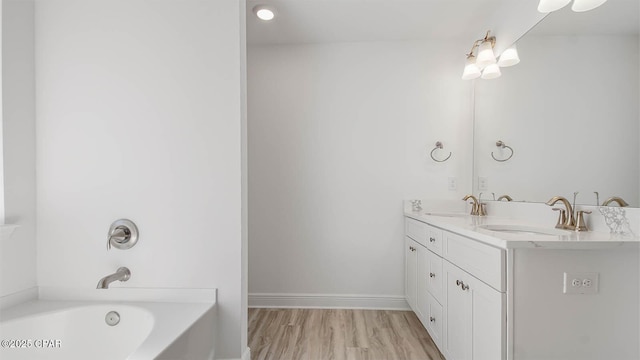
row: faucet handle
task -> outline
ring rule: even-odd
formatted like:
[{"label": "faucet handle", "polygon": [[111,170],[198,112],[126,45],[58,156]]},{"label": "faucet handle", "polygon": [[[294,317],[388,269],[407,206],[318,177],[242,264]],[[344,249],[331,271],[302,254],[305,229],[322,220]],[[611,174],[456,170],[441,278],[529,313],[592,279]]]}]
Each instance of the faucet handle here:
[{"label": "faucet handle", "polygon": [[552,208],[553,211],[559,211],[559,214],[556,226],[554,227],[556,228],[563,229],[566,221],[566,213],[565,209],[557,208]]},{"label": "faucet handle", "polygon": [[485,216],[487,215],[486,208],[486,204],[484,203],[479,203],[478,206],[478,216]]},{"label": "faucet handle", "polygon": [[584,214],[589,214],[593,213],[591,211],[587,211],[581,210],[582,211],[577,211],[577,216],[575,228],[575,231],[587,231],[589,230],[584,219]]},{"label": "faucet handle", "polygon": [[130,220],[126,219],[119,219],[112,223],[109,229],[107,237],[107,250],[110,250],[112,246],[115,248],[124,250],[133,247],[137,242],[139,238],[139,234],[137,226]]}]

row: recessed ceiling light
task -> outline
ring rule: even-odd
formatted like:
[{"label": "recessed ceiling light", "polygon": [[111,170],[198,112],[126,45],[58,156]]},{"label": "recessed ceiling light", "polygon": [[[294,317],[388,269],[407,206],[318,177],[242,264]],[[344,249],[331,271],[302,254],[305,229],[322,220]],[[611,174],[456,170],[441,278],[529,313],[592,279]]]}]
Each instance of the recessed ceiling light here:
[{"label": "recessed ceiling light", "polygon": [[275,13],[273,9],[265,5],[258,5],[253,8],[253,11],[259,19],[266,21],[272,20],[275,16]]}]

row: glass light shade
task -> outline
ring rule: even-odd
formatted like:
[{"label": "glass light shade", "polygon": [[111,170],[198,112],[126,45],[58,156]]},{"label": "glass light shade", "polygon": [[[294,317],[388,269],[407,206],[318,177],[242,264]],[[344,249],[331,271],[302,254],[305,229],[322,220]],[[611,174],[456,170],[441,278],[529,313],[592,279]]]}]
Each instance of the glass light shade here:
[{"label": "glass light shade", "polygon": [[497,61],[498,66],[503,67],[507,67],[515,65],[519,63],[520,61],[517,50],[516,45],[514,44],[503,52],[500,56],[498,62]]},{"label": "glass light shade", "polygon": [[582,12],[591,10],[596,8],[600,6],[606,2],[608,0],[574,0],[573,4],[572,5],[572,10],[576,12]]},{"label": "glass light shade", "polygon": [[567,5],[572,0],[540,0],[538,7],[538,11],[542,13],[547,13],[555,11],[560,9]]},{"label": "glass light shade", "polygon": [[501,75],[500,67],[496,64],[491,64],[486,67],[483,71],[481,77],[483,79],[494,79],[500,77]]},{"label": "glass light shade", "polygon": [[465,80],[470,80],[478,78],[481,74],[480,70],[476,64],[476,60],[475,56],[471,55],[467,57],[466,64],[463,72],[462,79]]},{"label": "glass light shade", "polygon": [[275,12],[270,8],[264,5],[258,5],[253,8],[254,12],[259,19],[266,21],[272,20],[275,16]]},{"label": "glass light shade", "polygon": [[496,58],[490,41],[485,41],[479,46],[479,50],[476,62],[476,64],[481,70],[487,66],[496,63]]}]

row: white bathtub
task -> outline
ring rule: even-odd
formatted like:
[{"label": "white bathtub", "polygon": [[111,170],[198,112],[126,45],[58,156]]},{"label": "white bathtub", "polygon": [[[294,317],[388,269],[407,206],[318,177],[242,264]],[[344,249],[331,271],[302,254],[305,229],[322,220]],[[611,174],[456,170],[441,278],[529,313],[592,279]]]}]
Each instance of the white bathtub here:
[{"label": "white bathtub", "polygon": [[[184,302],[112,301],[68,301],[36,300],[5,309],[0,314],[0,358],[4,360],[35,360],[40,359],[55,360],[59,359],[70,360],[78,359],[113,360],[123,359],[142,360],[156,359],[161,360],[192,360],[213,359],[215,355],[214,347],[215,337],[215,302]],[[106,323],[105,316],[113,310],[119,314],[120,320],[117,325],[111,326]]]}]

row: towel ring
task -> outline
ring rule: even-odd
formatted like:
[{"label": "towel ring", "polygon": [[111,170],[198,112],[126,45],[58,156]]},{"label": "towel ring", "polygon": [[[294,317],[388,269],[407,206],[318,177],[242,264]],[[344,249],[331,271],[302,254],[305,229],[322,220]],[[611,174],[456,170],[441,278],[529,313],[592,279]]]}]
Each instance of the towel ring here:
[{"label": "towel ring", "polygon": [[442,142],[438,141],[437,141],[435,145],[435,148],[432,150],[431,151],[430,155],[433,160],[437,162],[444,162],[448,160],[451,157],[452,153],[450,152],[448,156],[445,159],[441,160],[436,159],[433,154],[437,149],[443,149],[443,145]]},{"label": "towel ring", "polygon": [[496,142],[496,146],[503,149],[506,148],[510,150],[511,152],[511,154],[505,159],[499,159],[494,156],[494,152],[491,152],[491,155],[494,160],[500,162],[505,162],[512,158],[513,154],[514,156],[514,151],[511,147],[506,145],[503,141],[499,140]]}]

